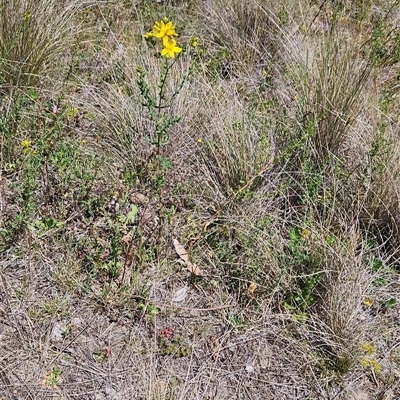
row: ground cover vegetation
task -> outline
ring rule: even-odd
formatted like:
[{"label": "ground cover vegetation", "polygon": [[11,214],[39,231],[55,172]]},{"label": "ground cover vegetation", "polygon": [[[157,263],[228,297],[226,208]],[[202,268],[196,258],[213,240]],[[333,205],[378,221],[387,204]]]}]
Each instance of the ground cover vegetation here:
[{"label": "ground cover vegetation", "polygon": [[400,397],[399,242],[400,149],[399,144],[400,31],[400,1],[314,0],[185,0],[0,0],[0,397],[6,399],[309,399],[394,399]]}]

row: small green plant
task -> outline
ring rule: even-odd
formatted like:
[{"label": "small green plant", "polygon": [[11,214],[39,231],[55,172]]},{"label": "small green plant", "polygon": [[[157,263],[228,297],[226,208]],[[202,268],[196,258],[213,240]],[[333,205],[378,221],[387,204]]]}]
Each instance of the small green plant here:
[{"label": "small green plant", "polygon": [[320,269],[321,256],[318,254],[318,250],[312,247],[312,233],[308,228],[304,227],[301,229],[294,227],[289,230],[288,248],[290,256],[285,262],[290,263],[290,271],[297,276],[292,279],[292,284],[286,295],[284,304],[287,309],[296,311],[305,312],[318,301],[317,288],[322,276]]},{"label": "small green plant", "polygon": [[22,277],[21,283],[19,288],[15,290],[15,296],[19,299],[21,299],[26,296],[29,292],[29,276],[30,275],[26,274]]},{"label": "small green plant", "polygon": [[394,65],[400,61],[400,32],[399,28],[390,29],[387,23],[383,19],[379,18],[376,22],[372,33],[366,44],[367,44],[369,51],[368,55],[370,59],[375,66],[381,66]]},{"label": "small green plant", "polygon": [[382,302],[382,307],[389,310],[394,309],[397,305],[397,299],[392,297]]},{"label": "small green plant", "polygon": [[52,369],[52,370],[47,373],[41,382],[41,386],[44,388],[52,387],[54,389],[58,389],[58,385],[60,384],[61,380],[61,374],[62,372],[59,366],[55,365]]},{"label": "small green plant", "polygon": [[174,329],[169,327],[162,330],[160,333],[158,340],[158,348],[162,356],[173,356],[177,358],[186,357],[190,354],[190,348],[185,342],[181,335],[176,335]]},{"label": "small green plant", "polygon": [[154,317],[159,314],[161,310],[160,309],[159,307],[151,303],[140,303],[138,307],[142,309],[142,314],[145,319],[148,323],[150,323],[154,322]]},{"label": "small green plant", "polygon": [[[12,104],[12,112],[14,116],[9,122],[15,133],[5,138],[4,142],[9,149],[3,148],[2,154],[6,154],[8,159],[7,163],[3,160],[3,166],[12,165],[12,172],[18,172],[18,181],[12,183],[11,188],[14,194],[14,201],[19,211],[10,213],[0,224],[0,249],[5,250],[17,242],[21,234],[26,231],[27,226],[37,237],[46,235],[48,231],[62,230],[65,225],[64,221],[69,217],[72,210],[84,209],[86,213],[91,213],[91,205],[96,199],[90,195],[96,178],[96,174],[100,161],[86,152],[79,141],[64,134],[64,128],[67,117],[63,111],[63,107],[42,96],[36,90],[32,90],[27,94],[21,93],[19,97],[15,94]],[[19,122],[14,125],[12,121]]]},{"label": "small green plant", "polygon": [[51,320],[60,320],[64,318],[69,315],[67,301],[59,297],[55,297],[41,302],[36,305],[36,306],[31,308],[30,313],[30,317],[35,320],[42,322],[47,322]]},{"label": "small green plant", "polygon": [[97,361],[98,362],[102,364],[107,362],[109,359],[111,355],[111,349],[108,347],[104,347],[97,349],[94,353],[94,355]]},{"label": "small green plant", "polygon": [[226,320],[229,326],[236,331],[238,331],[243,327],[245,318],[244,317],[242,313],[232,311],[232,312],[227,313]]}]

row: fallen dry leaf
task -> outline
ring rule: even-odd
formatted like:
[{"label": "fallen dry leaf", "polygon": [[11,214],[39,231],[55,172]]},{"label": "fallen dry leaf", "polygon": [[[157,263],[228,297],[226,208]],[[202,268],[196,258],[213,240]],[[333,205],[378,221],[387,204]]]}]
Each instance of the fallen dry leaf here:
[{"label": "fallen dry leaf", "polygon": [[175,250],[181,259],[187,264],[189,263],[189,257],[188,253],[185,249],[179,242],[177,239],[173,239],[173,243],[175,248]]},{"label": "fallen dry leaf", "polygon": [[140,205],[146,205],[148,202],[149,204],[149,199],[144,195],[138,192],[134,192],[130,194],[130,201],[135,204]]},{"label": "fallen dry leaf", "polygon": [[192,273],[197,276],[202,276],[204,275],[203,272],[197,265],[190,262],[188,262],[187,265],[187,269]]},{"label": "fallen dry leaf", "polygon": [[197,276],[201,276],[204,275],[202,271],[197,265],[190,262],[188,253],[185,249],[180,243],[177,239],[173,239],[173,243],[175,248],[175,250],[179,256],[184,262],[187,267],[188,271],[192,273]]}]

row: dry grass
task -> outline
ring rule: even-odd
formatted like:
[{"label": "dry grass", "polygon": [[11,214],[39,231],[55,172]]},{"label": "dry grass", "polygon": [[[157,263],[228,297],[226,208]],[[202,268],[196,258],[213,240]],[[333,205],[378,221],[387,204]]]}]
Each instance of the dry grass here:
[{"label": "dry grass", "polygon": [[[24,0],[14,0],[0,8],[0,19],[12,14],[11,22],[30,37],[10,37],[11,25],[1,25],[0,38],[4,87],[19,87],[2,100],[0,120],[2,133],[0,188],[0,339],[0,398],[131,399],[386,399],[399,397],[398,229],[399,164],[397,100],[400,43],[395,24],[399,16],[393,0],[373,6],[359,2],[274,2],[267,0],[137,2],[111,1],[83,8],[81,3],[37,2],[39,14],[25,15],[31,4]],[[142,35],[167,14],[176,23],[180,45],[199,35],[199,47],[182,54],[171,67],[163,84],[163,61]],[[175,253],[172,239],[178,239],[201,274]],[[63,79],[48,79],[49,70],[64,70]],[[148,93],[161,101],[149,106]],[[69,36],[80,29],[77,45]],[[43,24],[50,18],[58,24]],[[27,67],[14,69],[17,62]]]}]

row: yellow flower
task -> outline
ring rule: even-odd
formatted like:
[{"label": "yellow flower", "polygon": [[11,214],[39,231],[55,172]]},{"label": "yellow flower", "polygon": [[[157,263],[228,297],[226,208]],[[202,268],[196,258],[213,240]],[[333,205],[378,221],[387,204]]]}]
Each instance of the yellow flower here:
[{"label": "yellow flower", "polygon": [[20,144],[21,148],[22,147],[24,155],[25,154],[31,153],[36,154],[36,151],[31,149],[32,141],[30,140],[23,140]]},{"label": "yellow flower", "polygon": [[378,361],[374,358],[370,360],[370,364],[372,368],[375,371],[373,372],[379,373],[381,370],[381,366]]},{"label": "yellow flower", "polygon": [[193,37],[190,41],[190,45],[194,48],[195,48],[198,46],[198,42],[199,38],[196,36],[197,37]]},{"label": "yellow flower", "polygon": [[168,38],[167,36],[163,38],[163,44],[164,48],[162,49],[161,56],[165,57],[174,58],[175,58],[175,54],[179,54],[182,50],[183,49],[178,46],[177,45],[176,40],[172,38]]},{"label": "yellow flower", "polygon": [[376,358],[371,358],[371,359],[363,357],[360,361],[361,366],[365,369],[370,368],[376,373],[380,373],[381,369],[381,366],[379,362]]},{"label": "yellow flower", "polygon": [[309,239],[311,236],[311,231],[304,227],[305,228],[302,228],[301,232],[301,236],[306,239]]},{"label": "yellow flower", "polygon": [[248,287],[248,293],[249,297],[253,298],[254,297],[254,293],[257,288],[257,287],[256,283],[252,282],[251,282]]},{"label": "yellow flower", "polygon": [[171,37],[178,36],[176,32],[175,27],[171,21],[170,21],[166,18],[164,18],[164,19],[160,21],[155,23],[152,33],[152,36],[162,39],[166,37]]},{"label": "yellow flower", "polygon": [[367,297],[365,299],[364,297],[363,304],[366,305],[368,307],[372,307],[373,303],[374,305],[374,300],[372,298],[368,297]]},{"label": "yellow flower", "polygon": [[369,343],[364,343],[360,345],[362,350],[370,355],[372,355],[376,352],[376,348],[372,345]]},{"label": "yellow flower", "polygon": [[20,143],[20,144],[24,149],[26,148],[30,148],[32,143],[32,141],[30,140],[25,140]]}]

